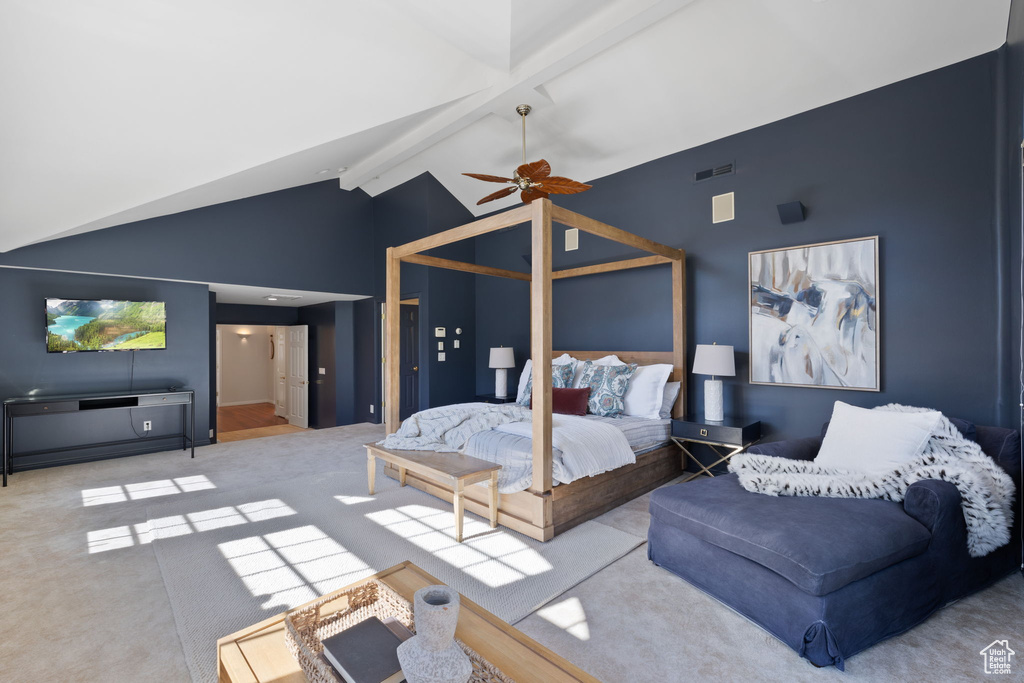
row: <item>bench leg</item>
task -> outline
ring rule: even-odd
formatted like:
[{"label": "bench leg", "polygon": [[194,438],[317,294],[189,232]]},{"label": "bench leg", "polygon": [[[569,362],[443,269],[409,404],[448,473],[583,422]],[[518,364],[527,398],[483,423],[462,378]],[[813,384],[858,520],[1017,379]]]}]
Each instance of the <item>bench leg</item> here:
[{"label": "bench leg", "polygon": [[463,539],[463,520],[464,514],[463,485],[463,481],[456,481],[454,487],[453,502],[455,519],[456,535],[456,541],[461,543]]},{"label": "bench leg", "polygon": [[402,487],[406,486],[406,482],[407,468],[399,468],[399,480]]},{"label": "bench leg", "polygon": [[496,528],[497,524],[498,500],[498,474],[495,470],[491,475],[489,487],[490,489],[489,513],[490,528]]},{"label": "bench leg", "polygon": [[367,463],[368,473],[368,489],[369,495],[374,495],[375,491],[375,480],[376,468],[374,455],[368,453],[368,459]]}]

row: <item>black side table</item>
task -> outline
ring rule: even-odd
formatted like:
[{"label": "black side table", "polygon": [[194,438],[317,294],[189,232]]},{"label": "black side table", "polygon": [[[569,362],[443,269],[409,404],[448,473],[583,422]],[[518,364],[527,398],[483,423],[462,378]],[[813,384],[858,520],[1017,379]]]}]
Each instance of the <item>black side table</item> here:
[{"label": "black side table", "polygon": [[[708,422],[697,418],[689,417],[685,419],[673,419],[671,427],[671,440],[700,467],[701,471],[693,474],[683,481],[689,481],[704,474],[715,477],[710,468],[725,462],[754,444],[761,439],[762,434],[760,421],[748,423],[741,419],[726,418],[723,422]],[[686,442],[708,445],[720,458],[706,467],[700,463],[685,447]],[[719,450],[720,447],[730,449],[725,452]]]},{"label": "black side table", "polygon": [[482,402],[494,404],[501,404],[514,403],[517,397],[513,394],[503,397],[498,397],[493,394],[485,394],[483,395],[477,395],[476,398],[478,402]]}]

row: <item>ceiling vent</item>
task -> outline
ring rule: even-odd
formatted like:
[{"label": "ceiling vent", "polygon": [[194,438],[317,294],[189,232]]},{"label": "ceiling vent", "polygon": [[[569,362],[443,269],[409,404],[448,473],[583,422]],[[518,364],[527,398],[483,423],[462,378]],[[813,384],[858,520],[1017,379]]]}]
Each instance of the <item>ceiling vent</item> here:
[{"label": "ceiling vent", "polygon": [[712,179],[713,178],[734,174],[735,170],[735,165],[733,162],[720,166],[699,171],[694,174],[694,182],[697,183]]}]

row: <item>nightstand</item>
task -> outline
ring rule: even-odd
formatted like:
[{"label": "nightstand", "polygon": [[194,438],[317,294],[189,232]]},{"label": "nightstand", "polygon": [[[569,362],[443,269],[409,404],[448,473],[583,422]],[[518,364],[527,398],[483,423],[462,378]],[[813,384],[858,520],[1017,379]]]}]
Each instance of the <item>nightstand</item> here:
[{"label": "nightstand", "polygon": [[[735,455],[740,453],[761,439],[761,421],[749,422],[727,417],[723,422],[708,422],[692,418],[671,420],[671,440],[700,467],[701,471],[693,474],[683,481],[689,481],[701,475],[715,476],[710,468],[727,461]],[[685,447],[686,442],[707,445],[720,457],[717,461],[705,467]],[[730,449],[723,452],[719,448]]]},{"label": "nightstand", "polygon": [[478,402],[482,402],[494,404],[502,404],[513,403],[517,400],[515,395],[509,395],[505,397],[498,397],[493,394],[486,394],[482,395],[477,395],[476,398]]}]

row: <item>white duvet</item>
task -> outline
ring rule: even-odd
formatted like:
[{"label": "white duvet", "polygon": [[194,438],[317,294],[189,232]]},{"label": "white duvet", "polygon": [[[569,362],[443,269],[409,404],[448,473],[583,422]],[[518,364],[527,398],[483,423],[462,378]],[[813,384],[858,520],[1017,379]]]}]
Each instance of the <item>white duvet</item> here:
[{"label": "white duvet", "polygon": [[[557,414],[552,416],[552,448],[561,451],[561,471],[556,479],[562,483],[567,483],[583,477],[596,475],[635,462],[635,455],[622,431],[614,426],[582,417]],[[532,438],[532,422],[515,422],[500,425],[494,430],[527,438]]]},{"label": "white duvet", "polygon": [[[502,465],[499,475],[499,489],[503,494],[527,489],[532,481],[532,459],[528,456],[503,447],[485,455],[474,448],[471,439],[474,435],[489,432],[532,438],[532,411],[521,406],[472,403],[432,408],[415,414],[402,423],[398,431],[378,443],[386,448],[448,452],[459,451],[475,457],[482,457]],[[552,418],[553,462],[553,479],[560,483],[568,483],[582,477],[592,476],[635,462],[635,455],[622,431],[613,425],[581,417],[556,414]]]}]

